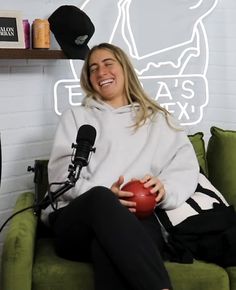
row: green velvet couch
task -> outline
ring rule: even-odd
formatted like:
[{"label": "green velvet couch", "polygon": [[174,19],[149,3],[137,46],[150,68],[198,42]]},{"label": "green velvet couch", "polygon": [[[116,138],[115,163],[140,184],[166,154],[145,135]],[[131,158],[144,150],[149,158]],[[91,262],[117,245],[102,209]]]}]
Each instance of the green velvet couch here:
[{"label": "green velvet couch", "polygon": [[[58,257],[55,253],[50,236],[42,229],[37,217],[30,209],[12,218],[5,238],[2,257],[1,284],[1,290],[93,290],[93,270],[91,264],[69,261]],[[230,204],[236,205],[236,180],[235,176],[236,168],[236,132],[213,127],[211,129],[211,134],[206,151],[202,132],[197,133],[189,137],[194,147],[199,163],[211,181],[224,195]],[[196,260],[193,264],[182,264],[170,262],[166,262],[166,266],[171,278],[174,290],[236,290],[236,267],[222,268],[214,264]],[[29,192],[22,193],[17,200],[15,207],[15,212],[33,204],[35,200],[35,196],[40,199],[44,194],[47,183],[47,160],[37,160],[35,163],[35,193]]]}]

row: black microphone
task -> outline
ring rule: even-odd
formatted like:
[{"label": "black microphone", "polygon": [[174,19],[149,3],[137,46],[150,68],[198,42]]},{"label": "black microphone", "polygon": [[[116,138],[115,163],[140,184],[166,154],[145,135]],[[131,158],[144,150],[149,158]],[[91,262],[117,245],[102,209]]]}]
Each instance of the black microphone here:
[{"label": "black microphone", "polygon": [[92,151],[95,152],[95,148],[93,148],[96,136],[96,129],[92,126],[87,124],[81,126],[78,131],[76,140],[76,144],[72,143],[72,148],[75,148],[75,153],[72,162],[75,166],[83,167],[88,165],[90,152]]},{"label": "black microphone", "polygon": [[[95,152],[96,148],[93,148],[96,136],[96,131],[94,127],[86,124],[81,126],[78,131],[76,140],[76,144],[72,143],[72,148],[75,148],[75,153],[72,158],[72,164],[70,164],[68,169],[69,173],[67,181],[63,182],[57,182],[49,184],[48,191],[48,195],[45,196],[44,199],[34,206],[34,211],[36,215],[39,215],[41,209],[45,209],[50,203],[54,209],[53,203],[58,197],[73,187],[74,187],[80,175],[80,172],[83,167],[88,165],[90,152]],[[61,184],[62,186],[53,192],[49,189],[53,185],[58,185]]]}]

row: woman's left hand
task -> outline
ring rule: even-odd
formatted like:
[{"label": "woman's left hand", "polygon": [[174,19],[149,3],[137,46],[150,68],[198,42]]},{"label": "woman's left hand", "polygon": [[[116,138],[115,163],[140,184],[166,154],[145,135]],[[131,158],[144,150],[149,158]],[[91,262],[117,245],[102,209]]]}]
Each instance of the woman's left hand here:
[{"label": "woman's left hand", "polygon": [[153,188],[149,191],[152,192],[150,193],[157,194],[156,201],[158,203],[164,198],[165,194],[165,189],[163,183],[156,177],[152,176],[148,174],[141,179],[140,180],[144,185],[145,188],[151,187]]}]

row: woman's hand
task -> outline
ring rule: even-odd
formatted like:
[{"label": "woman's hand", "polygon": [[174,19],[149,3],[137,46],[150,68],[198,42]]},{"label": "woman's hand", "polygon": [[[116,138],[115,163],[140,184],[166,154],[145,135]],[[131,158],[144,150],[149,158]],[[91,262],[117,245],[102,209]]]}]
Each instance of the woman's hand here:
[{"label": "woman's hand", "polygon": [[141,179],[139,180],[143,183],[145,188],[151,187],[153,188],[149,191],[152,192],[150,193],[157,194],[156,201],[156,203],[158,203],[164,198],[165,194],[165,189],[163,184],[158,178],[147,174]]},{"label": "woman's hand", "polygon": [[116,182],[115,181],[111,187],[111,191],[118,197],[121,203],[122,204],[127,207],[131,212],[135,212],[136,211],[135,206],[136,208],[136,202],[134,202],[123,199],[125,197],[132,197],[134,194],[132,192],[122,191],[120,188],[121,186],[124,182],[124,177],[122,176],[120,176],[118,180]]}]

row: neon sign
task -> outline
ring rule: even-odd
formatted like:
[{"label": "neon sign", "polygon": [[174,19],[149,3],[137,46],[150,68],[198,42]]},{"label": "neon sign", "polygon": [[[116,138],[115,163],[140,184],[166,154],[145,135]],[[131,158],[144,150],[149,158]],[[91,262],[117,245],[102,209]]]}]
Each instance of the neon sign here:
[{"label": "neon sign", "polygon": [[[117,44],[127,51],[134,66],[137,74],[145,90],[163,106],[177,117],[182,125],[193,125],[198,123],[202,120],[204,108],[208,104],[209,98],[209,94],[208,81],[206,76],[209,60],[209,49],[207,35],[204,25],[203,19],[213,11],[217,4],[218,0],[174,0],[170,1],[158,0],[149,0],[148,5],[142,1],[120,0],[115,4],[117,9],[114,13],[117,13],[108,42]],[[65,106],[80,106],[83,95],[79,82],[79,78],[77,74],[80,70],[76,69],[76,61],[70,60],[70,65],[73,78],[69,79],[59,80],[54,87],[54,103],[55,111],[59,116]],[[88,14],[93,13],[96,2],[92,0],[86,0],[80,9],[85,9]],[[147,21],[145,19],[146,29],[144,23],[138,26],[137,19],[144,10],[147,15]],[[155,17],[157,9],[161,10],[159,16]],[[95,26],[99,31],[99,23],[94,22]],[[149,20],[149,11],[152,16]],[[79,62],[79,66],[82,67],[82,62]],[[166,22],[166,26],[160,25]],[[151,27],[154,31],[148,31]],[[189,29],[180,30],[184,27]],[[166,29],[162,31],[162,26]],[[149,35],[154,35],[151,39]],[[149,44],[144,46],[144,42]],[[143,17],[139,20],[144,21]],[[162,7],[163,11],[159,8]]]}]

